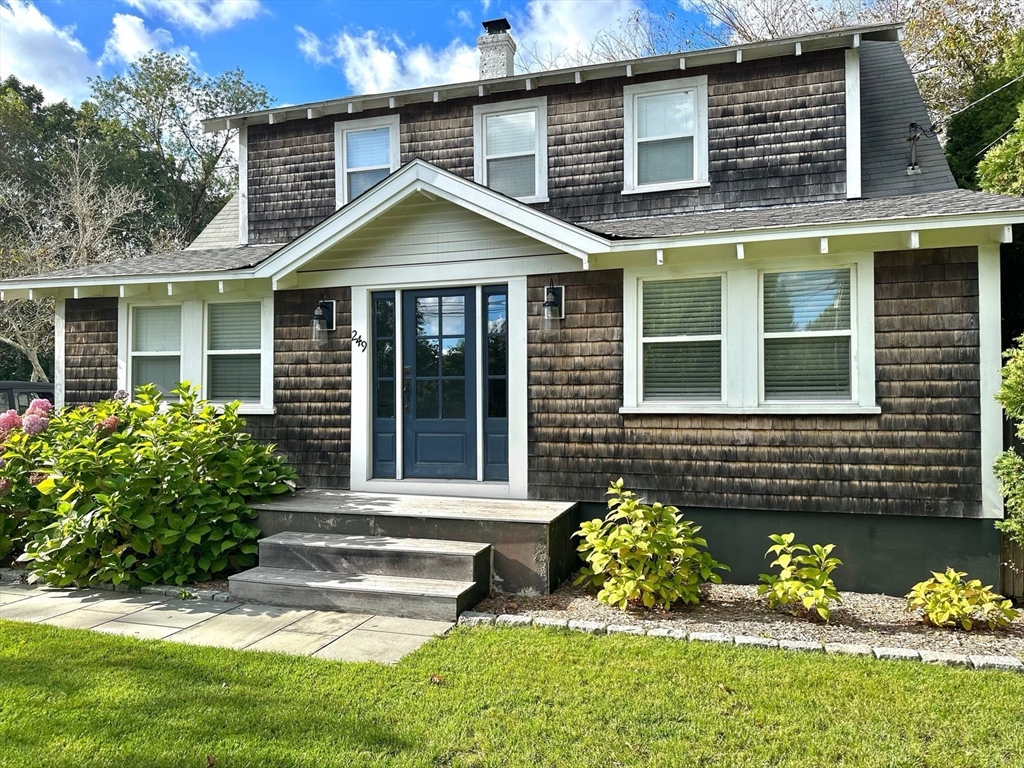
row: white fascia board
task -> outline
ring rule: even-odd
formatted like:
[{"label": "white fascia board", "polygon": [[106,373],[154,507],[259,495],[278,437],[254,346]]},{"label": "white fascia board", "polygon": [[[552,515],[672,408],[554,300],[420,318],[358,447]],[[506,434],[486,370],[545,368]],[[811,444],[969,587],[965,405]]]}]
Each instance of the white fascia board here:
[{"label": "white fascia board", "polygon": [[931,230],[982,227],[1020,222],[1020,212],[1002,212],[996,213],[906,218],[831,224],[821,224],[741,230],[725,233],[713,233],[643,238],[611,241],[610,253],[629,252],[656,249],[680,248],[808,238],[815,237],[834,237],[879,234],[912,230]]},{"label": "white fascia board", "polygon": [[421,160],[414,160],[389,178],[283,248],[255,269],[255,277],[271,277],[276,280],[294,271],[413,194],[423,192],[445,200],[574,256],[586,262],[591,254],[608,252],[611,244],[607,239],[538,211],[486,188],[436,168]]},{"label": "white fascia board", "polygon": [[72,277],[59,279],[19,280],[6,281],[0,284],[0,291],[13,293],[19,291],[33,290],[47,296],[53,290],[81,288],[86,286],[113,287],[124,285],[165,285],[169,283],[188,283],[215,282],[252,279],[256,277],[251,268],[243,272],[238,270],[227,272],[140,275],[128,276]]}]

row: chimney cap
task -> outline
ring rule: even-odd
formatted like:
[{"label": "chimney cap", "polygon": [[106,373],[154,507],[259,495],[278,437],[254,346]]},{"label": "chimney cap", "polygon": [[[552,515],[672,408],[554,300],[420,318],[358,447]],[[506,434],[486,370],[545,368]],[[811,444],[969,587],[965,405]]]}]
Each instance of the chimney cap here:
[{"label": "chimney cap", "polygon": [[507,32],[512,28],[506,17],[483,22],[482,24],[488,34],[499,34],[503,32]]}]

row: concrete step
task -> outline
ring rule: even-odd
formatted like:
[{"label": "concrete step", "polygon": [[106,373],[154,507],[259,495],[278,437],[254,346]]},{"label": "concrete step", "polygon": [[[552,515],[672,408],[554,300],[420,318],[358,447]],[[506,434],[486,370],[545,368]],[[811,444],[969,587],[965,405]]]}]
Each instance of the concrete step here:
[{"label": "concrete step", "polygon": [[308,533],[287,531],[264,538],[259,543],[259,564],[266,567],[339,573],[480,582],[489,586],[491,551],[487,543],[345,534]]},{"label": "concrete step", "polygon": [[229,577],[230,591],[233,596],[248,602],[287,607],[363,613],[452,622],[457,620],[459,613],[470,608],[486,596],[487,586],[470,581],[455,581],[358,574],[343,574],[260,566]]}]

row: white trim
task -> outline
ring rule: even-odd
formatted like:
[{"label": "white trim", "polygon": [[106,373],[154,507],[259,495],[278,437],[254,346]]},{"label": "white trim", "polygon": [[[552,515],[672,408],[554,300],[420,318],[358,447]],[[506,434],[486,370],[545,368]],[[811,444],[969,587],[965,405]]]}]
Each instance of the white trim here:
[{"label": "white trim", "polygon": [[54,354],[54,406],[58,408],[63,407],[65,400],[66,370],[66,328],[65,323],[66,301],[58,298],[55,302],[55,314],[54,325],[55,331]]},{"label": "white trim", "polygon": [[508,345],[508,370],[507,375],[508,397],[508,418],[509,498],[528,499],[528,416],[527,291],[527,277],[515,277],[507,279]]},{"label": "white trim", "polygon": [[861,87],[859,50],[855,47],[845,51],[846,132],[846,198],[860,198],[862,194],[861,114]]},{"label": "white trim", "polygon": [[[395,379],[396,389],[396,431],[395,446],[396,480],[402,480],[404,476],[404,418],[405,407],[404,388],[405,384],[404,359],[402,344],[403,330],[401,324],[403,308],[402,291],[394,289],[395,305],[395,325],[396,371]],[[369,441],[368,456],[372,456],[372,429],[368,435]],[[369,372],[368,387],[372,385],[372,368]],[[370,470],[365,477],[372,477],[372,464]],[[370,314],[368,322],[373,322],[372,314]],[[369,298],[369,292],[363,295]]]},{"label": "white trim", "polygon": [[1003,449],[1003,408],[995,398],[1001,384],[1001,295],[1000,250],[997,244],[985,244],[978,247],[979,336],[982,508],[982,517],[1000,520],[1003,516],[1003,500],[998,479],[992,469],[996,459]]},{"label": "white trim", "polygon": [[485,122],[487,117],[494,115],[527,112],[531,111],[535,113],[536,134],[535,139],[535,195],[517,198],[522,203],[540,203],[548,201],[547,97],[534,98],[477,105],[473,105],[474,131],[474,181],[478,184],[488,187],[486,163],[487,158]]},{"label": "white trim", "polygon": [[691,404],[665,403],[654,403],[619,407],[619,414],[700,414],[797,415],[877,415],[881,413],[881,408],[876,406],[866,407],[848,403],[835,404],[823,401],[819,403],[787,403],[771,402],[755,407],[737,407],[721,404],[695,403]]},{"label": "white trim", "polygon": [[248,174],[247,151],[247,126],[243,125],[238,130],[238,175],[239,237],[238,241],[240,245],[248,245]]},{"label": "white trim", "polygon": [[400,119],[398,114],[379,117],[336,122],[334,127],[335,131],[334,149],[335,155],[335,170],[336,208],[340,208],[349,201],[345,150],[347,134],[354,132],[376,129],[385,127],[389,129],[389,166],[392,173],[400,168]]},{"label": "white trim", "polygon": [[[624,137],[623,194],[651,192],[709,186],[708,139],[708,102],[707,75],[623,87]],[[638,99],[649,95],[687,91],[695,91],[694,142],[694,178],[689,180],[640,185],[637,180],[637,167],[636,104]]]},{"label": "white trim", "polygon": [[508,483],[491,481],[479,482],[460,480],[434,480],[411,478],[402,480],[380,479],[368,479],[357,482],[354,475],[351,482],[353,491],[365,492],[479,498],[495,499],[500,498],[523,499],[527,498],[512,493]]},{"label": "white trim", "polygon": [[[350,442],[350,484],[352,490],[360,490],[360,484],[372,476],[372,415],[371,379],[370,350],[365,354],[356,354],[354,349],[351,355],[350,416],[351,437]],[[372,327],[370,289],[359,289],[353,288],[351,292],[351,328],[365,339],[372,340]],[[395,408],[400,419],[402,406],[399,387]],[[396,381],[401,381],[402,375],[401,367],[396,367]],[[396,366],[401,366],[401,359],[396,356]],[[398,332],[396,327],[396,342]]]},{"label": "white trim", "polygon": [[475,388],[476,398],[475,402],[477,427],[476,438],[477,482],[483,482],[485,467],[484,458],[485,438],[483,425],[484,421],[484,411],[483,407],[484,393],[484,372],[486,368],[487,362],[484,358],[484,340],[485,332],[483,298],[483,288],[480,284],[475,289],[475,361]]}]

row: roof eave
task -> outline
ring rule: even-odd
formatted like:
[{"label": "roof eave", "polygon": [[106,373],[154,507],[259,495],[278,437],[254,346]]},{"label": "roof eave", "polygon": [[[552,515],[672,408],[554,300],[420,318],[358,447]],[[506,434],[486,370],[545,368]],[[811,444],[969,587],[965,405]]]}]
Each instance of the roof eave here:
[{"label": "roof eave", "polygon": [[256,278],[254,267],[237,270],[191,273],[164,273],[116,276],[44,277],[0,281],[0,301],[6,296],[31,290],[45,295],[52,291],[79,288],[124,286],[145,284],[209,282],[232,281]]}]

